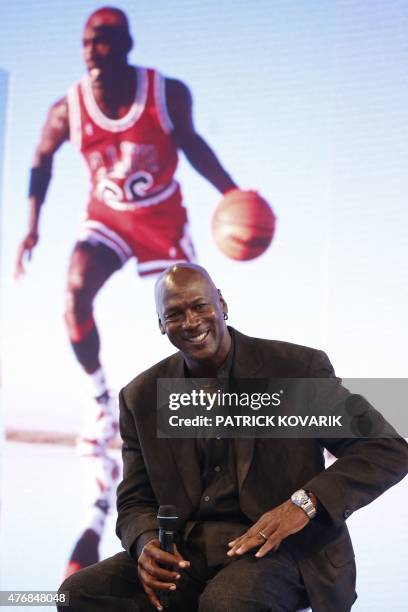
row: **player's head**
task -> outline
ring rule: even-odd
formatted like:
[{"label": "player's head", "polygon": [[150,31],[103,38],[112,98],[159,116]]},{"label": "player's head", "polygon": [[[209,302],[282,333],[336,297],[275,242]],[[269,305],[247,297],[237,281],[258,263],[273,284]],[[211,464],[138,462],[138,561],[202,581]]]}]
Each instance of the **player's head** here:
[{"label": "player's head", "polygon": [[88,18],[85,24],[83,35],[83,52],[84,58],[88,71],[96,70],[103,71],[115,69],[120,64],[127,63],[127,56],[133,45],[127,17],[125,13],[119,9],[111,7],[103,7],[92,13]]},{"label": "player's head", "polygon": [[171,343],[181,351],[188,365],[201,364],[218,367],[224,361],[230,346],[230,337],[225,321],[228,310],[228,306],[206,270],[200,266],[188,263],[180,263],[167,268],[158,278],[155,289],[156,306],[159,319],[159,326],[162,333],[167,335]]}]

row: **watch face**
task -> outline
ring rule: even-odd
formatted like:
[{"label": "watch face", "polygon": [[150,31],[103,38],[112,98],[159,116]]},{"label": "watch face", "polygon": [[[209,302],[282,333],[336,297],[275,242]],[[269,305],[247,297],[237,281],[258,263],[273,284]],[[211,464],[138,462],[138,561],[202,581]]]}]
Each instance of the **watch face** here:
[{"label": "watch face", "polygon": [[297,490],[292,496],[292,500],[295,504],[300,506],[308,501],[308,497],[306,493],[301,490]]}]

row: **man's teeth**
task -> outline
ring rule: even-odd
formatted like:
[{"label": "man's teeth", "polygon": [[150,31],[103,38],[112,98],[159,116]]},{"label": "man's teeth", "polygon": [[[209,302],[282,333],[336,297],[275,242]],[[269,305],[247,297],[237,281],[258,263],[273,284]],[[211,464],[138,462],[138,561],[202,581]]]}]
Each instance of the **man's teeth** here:
[{"label": "man's teeth", "polygon": [[194,342],[201,342],[205,338],[208,333],[208,330],[196,336],[191,336],[189,339],[189,341]]}]

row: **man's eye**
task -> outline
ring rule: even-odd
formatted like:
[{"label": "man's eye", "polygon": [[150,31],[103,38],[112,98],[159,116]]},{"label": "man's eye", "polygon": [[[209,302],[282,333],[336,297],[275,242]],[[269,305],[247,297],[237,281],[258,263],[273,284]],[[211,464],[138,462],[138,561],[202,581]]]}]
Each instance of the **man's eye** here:
[{"label": "man's eye", "polygon": [[165,320],[168,321],[172,321],[177,319],[180,315],[178,312],[172,312],[165,315]]},{"label": "man's eye", "polygon": [[204,310],[206,308],[207,304],[205,303],[200,303],[195,306],[196,311],[197,310]]}]

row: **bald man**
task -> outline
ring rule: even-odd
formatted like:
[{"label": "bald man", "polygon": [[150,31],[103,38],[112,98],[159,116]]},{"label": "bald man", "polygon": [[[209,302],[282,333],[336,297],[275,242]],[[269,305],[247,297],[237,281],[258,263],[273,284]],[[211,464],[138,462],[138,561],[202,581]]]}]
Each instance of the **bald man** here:
[{"label": "bald man", "polygon": [[[345,521],[355,510],[367,504],[406,475],[408,467],[408,446],[402,438],[302,438],[298,439],[214,438],[157,438],[157,383],[158,379],[211,378],[230,382],[253,378],[326,378],[324,409],[328,410],[331,401],[352,397],[335,376],[329,360],[322,351],[287,343],[248,337],[227,326],[228,305],[206,271],[197,265],[180,263],[169,268],[158,279],[155,292],[159,329],[179,351],[139,375],[120,392],[120,428],[123,441],[124,478],[117,491],[117,532],[126,551],[73,575],[60,589],[69,592],[71,609],[76,612],[100,610],[131,611],[163,609],[160,592],[168,591],[170,610],[180,612],[294,612],[310,604],[314,612],[346,612],[356,599],[354,553]],[[166,503],[176,506],[179,518],[178,540],[173,554],[159,550],[157,509]],[[369,420],[376,413],[363,398],[359,398],[359,416]],[[325,471],[323,452],[326,446],[339,460]]]},{"label": "bald man", "polygon": [[119,468],[107,452],[108,443],[117,434],[117,403],[110,393],[100,358],[100,337],[93,315],[94,299],[106,281],[130,259],[136,258],[139,274],[143,276],[159,272],[175,261],[194,260],[194,251],[189,234],[187,213],[183,205],[180,187],[175,178],[179,148],[183,151],[192,166],[220,192],[224,193],[236,186],[211,149],[196,131],[193,122],[191,93],[183,82],[162,76],[158,71],[128,64],[128,56],[133,44],[126,15],[118,8],[104,7],[91,14],[84,27],[82,45],[87,74],[50,108],[34,157],[29,190],[30,215],[28,232],[18,249],[15,276],[25,274],[25,260],[30,259],[39,239],[39,218],[51,177],[54,155],[65,141],[71,140],[83,155],[90,172],[91,188],[85,220],[81,224],[69,264],[65,316],[68,335],[74,354],[85,374],[94,400],[90,403],[78,443],[78,449],[89,477],[91,490],[90,511],[84,522],[83,531],[71,557],[68,573],[98,561],[98,546]]}]

